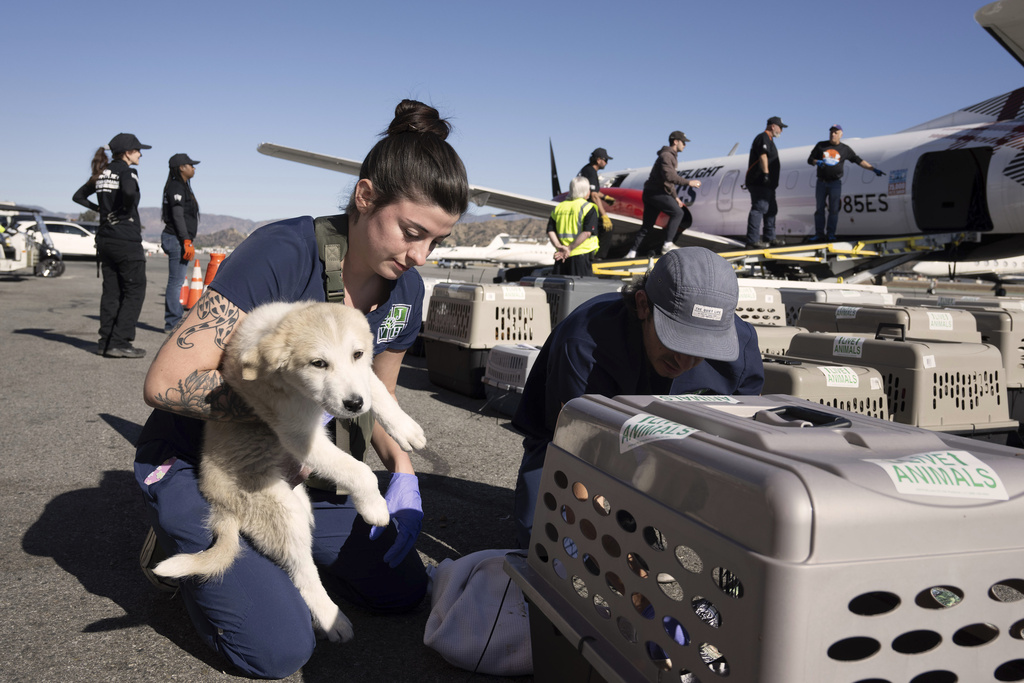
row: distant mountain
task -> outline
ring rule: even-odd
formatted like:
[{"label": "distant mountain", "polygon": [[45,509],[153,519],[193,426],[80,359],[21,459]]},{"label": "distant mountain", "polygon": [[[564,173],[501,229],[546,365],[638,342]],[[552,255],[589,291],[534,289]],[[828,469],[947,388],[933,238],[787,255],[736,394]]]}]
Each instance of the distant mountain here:
[{"label": "distant mountain", "polygon": [[[201,213],[198,235],[210,235],[231,230],[247,235],[257,228],[273,221],[269,220],[259,222],[225,215]],[[143,234],[148,239],[157,240],[164,227],[160,207],[139,207],[140,218],[144,227]]]},{"label": "distant mountain", "polygon": [[[477,215],[468,214],[455,226],[451,235],[444,243],[449,246],[462,245],[486,246],[498,233],[507,233],[516,238],[544,241],[546,237],[546,220],[513,213]],[[274,220],[256,221],[229,216],[203,213],[201,217],[196,245],[203,248],[216,247],[235,247],[249,234],[257,228],[272,222]],[[158,243],[164,227],[159,207],[140,207],[139,211],[145,239]]]}]

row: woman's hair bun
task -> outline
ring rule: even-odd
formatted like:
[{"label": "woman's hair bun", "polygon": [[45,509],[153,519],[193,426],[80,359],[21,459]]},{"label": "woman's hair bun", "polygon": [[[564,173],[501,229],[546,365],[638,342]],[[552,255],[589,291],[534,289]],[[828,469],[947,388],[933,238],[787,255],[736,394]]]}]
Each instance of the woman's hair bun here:
[{"label": "woman's hair bun", "polygon": [[436,109],[416,100],[404,99],[396,106],[395,117],[383,135],[395,135],[408,132],[431,133],[445,140],[451,131],[451,126],[445,119],[441,118],[439,113]]}]

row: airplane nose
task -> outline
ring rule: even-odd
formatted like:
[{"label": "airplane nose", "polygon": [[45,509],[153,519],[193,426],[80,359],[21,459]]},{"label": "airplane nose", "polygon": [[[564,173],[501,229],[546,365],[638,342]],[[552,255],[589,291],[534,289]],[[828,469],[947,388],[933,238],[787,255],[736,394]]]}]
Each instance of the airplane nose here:
[{"label": "airplane nose", "polygon": [[363,399],[360,397],[355,397],[355,398],[343,400],[343,405],[345,409],[353,413],[358,413],[362,409],[363,405]]}]

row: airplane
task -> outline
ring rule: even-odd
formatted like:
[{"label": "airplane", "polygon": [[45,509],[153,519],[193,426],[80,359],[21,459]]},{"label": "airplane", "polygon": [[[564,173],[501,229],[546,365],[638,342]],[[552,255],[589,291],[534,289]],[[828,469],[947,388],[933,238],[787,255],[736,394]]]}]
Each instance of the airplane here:
[{"label": "airplane", "polygon": [[554,263],[554,249],[549,243],[514,241],[508,233],[501,233],[494,237],[492,241],[484,247],[468,246],[436,247],[428,257],[441,263],[447,262],[464,263],[481,261],[510,266],[525,266],[550,265]]},{"label": "airplane", "polygon": [[[852,164],[845,169],[838,234],[843,240],[900,237],[967,231],[978,235],[979,242],[958,245],[957,258],[985,259],[1024,252],[1024,88],[1020,88],[888,136],[844,139],[859,155],[887,173],[884,177]],[[743,248],[749,203],[743,179],[749,163],[746,154],[681,162],[679,175],[702,180],[700,189],[687,188],[680,193],[685,213],[676,245],[702,245],[720,253]],[[780,149],[781,176],[777,196],[776,235],[792,243],[814,234],[816,168],[806,162],[812,146]],[[647,167],[599,174],[603,194],[616,200],[607,210],[613,221],[609,257],[620,257],[629,249],[642,218],[642,187],[651,170]],[[996,1],[979,8],[974,17],[1016,60],[1024,65],[1024,4]],[[470,198],[475,204],[547,218],[562,196],[547,200],[471,185]],[[262,142],[257,149],[264,154],[355,175],[359,172],[360,162]]]}]

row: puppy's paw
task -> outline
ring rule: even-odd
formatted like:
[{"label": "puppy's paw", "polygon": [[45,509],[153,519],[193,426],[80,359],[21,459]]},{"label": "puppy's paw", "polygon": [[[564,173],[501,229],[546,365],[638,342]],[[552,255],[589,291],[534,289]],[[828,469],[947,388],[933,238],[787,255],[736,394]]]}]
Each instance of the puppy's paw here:
[{"label": "puppy's paw", "polygon": [[330,642],[337,643],[345,643],[351,640],[354,635],[352,624],[345,614],[338,610],[337,614],[332,624],[328,627],[322,629],[324,634]]},{"label": "puppy's paw", "polygon": [[407,415],[403,415],[385,425],[385,429],[404,451],[410,452],[422,448],[426,445],[426,439],[425,434],[420,425]]},{"label": "puppy's paw", "polygon": [[356,509],[366,522],[372,526],[386,527],[390,520],[390,515],[386,501],[378,492],[375,491],[369,495],[355,496],[351,496],[354,505]]}]

